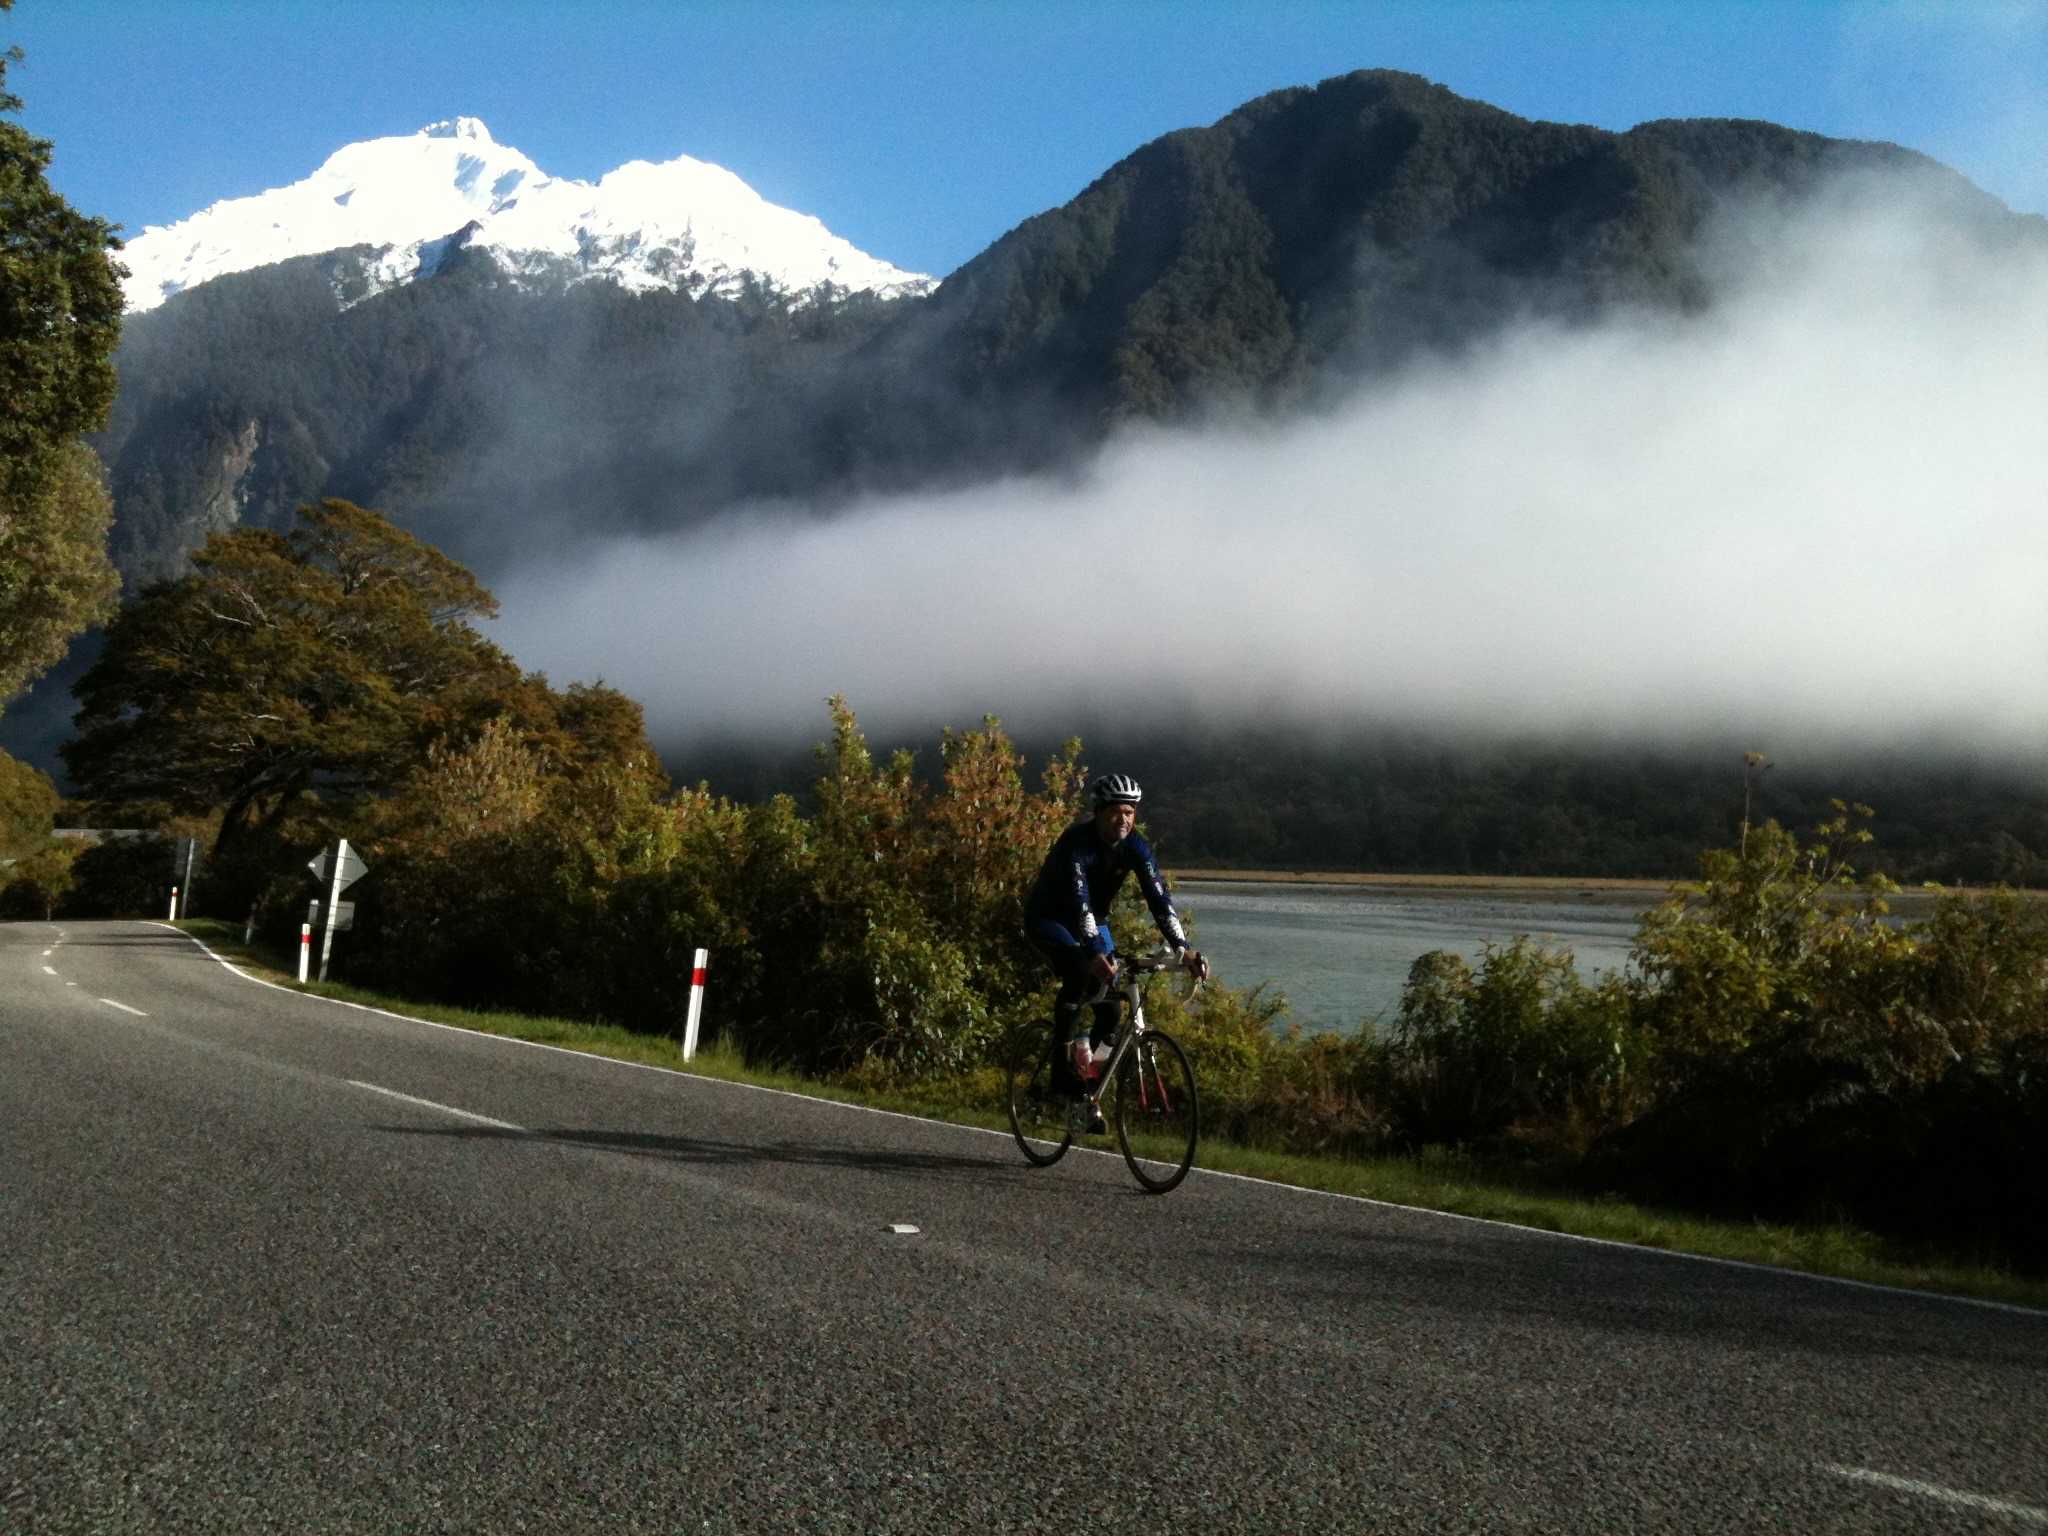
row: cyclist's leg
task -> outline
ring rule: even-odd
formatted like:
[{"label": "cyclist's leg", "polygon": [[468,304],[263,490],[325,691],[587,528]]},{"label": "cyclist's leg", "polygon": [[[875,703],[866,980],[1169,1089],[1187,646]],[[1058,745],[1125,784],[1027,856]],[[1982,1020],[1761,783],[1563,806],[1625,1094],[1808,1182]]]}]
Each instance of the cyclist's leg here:
[{"label": "cyclist's leg", "polygon": [[1054,1004],[1054,1039],[1059,1056],[1054,1065],[1054,1085],[1061,1091],[1077,1097],[1083,1085],[1075,1068],[1074,1043],[1089,1039],[1089,1030],[1081,1000],[1090,988],[1090,951],[1062,925],[1048,919],[1027,926],[1026,937],[1034,951],[1045,961],[1061,985]]},{"label": "cyclist's leg", "polygon": [[[1090,1043],[1095,1048],[1104,1048],[1113,1040],[1119,1023],[1122,1003],[1113,991],[1094,1004]],[[1113,936],[1106,922],[1100,925],[1100,933],[1107,946],[1106,954],[1114,961],[1116,955]],[[1093,990],[1094,979],[1089,967],[1093,959],[1092,955],[1084,958],[1082,974],[1086,990]]]},{"label": "cyclist's leg", "polygon": [[1093,1005],[1093,1027],[1092,1042],[1097,1048],[1105,1047],[1114,1039],[1119,1023],[1121,1008],[1120,1000],[1113,994]]}]

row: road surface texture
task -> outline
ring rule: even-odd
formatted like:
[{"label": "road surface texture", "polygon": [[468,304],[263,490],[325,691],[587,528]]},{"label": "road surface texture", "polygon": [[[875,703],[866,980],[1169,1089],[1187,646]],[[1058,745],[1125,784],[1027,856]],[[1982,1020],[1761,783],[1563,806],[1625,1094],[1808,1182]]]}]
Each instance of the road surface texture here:
[{"label": "road surface texture", "polygon": [[0,924],[0,1528],[9,1531],[1617,1531],[2003,1531],[2048,1529],[2048,1314],[1892,1292],[1603,1245],[1202,1174],[1165,1198],[1142,1195],[1116,1157],[1078,1152],[1050,1171],[1029,1169],[1006,1138],[482,1037],[305,997],[242,977],[163,924]]}]

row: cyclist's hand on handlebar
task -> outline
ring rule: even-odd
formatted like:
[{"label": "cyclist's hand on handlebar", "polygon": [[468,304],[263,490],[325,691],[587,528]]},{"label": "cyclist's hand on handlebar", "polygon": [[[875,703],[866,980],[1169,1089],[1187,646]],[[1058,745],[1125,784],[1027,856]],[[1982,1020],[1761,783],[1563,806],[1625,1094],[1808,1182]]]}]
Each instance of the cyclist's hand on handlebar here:
[{"label": "cyclist's hand on handlebar", "polygon": [[1200,952],[1188,946],[1182,952],[1182,960],[1185,970],[1198,982],[1206,981],[1209,976],[1209,965]]},{"label": "cyclist's hand on handlebar", "polygon": [[1096,955],[1091,962],[1091,973],[1095,979],[1105,984],[1114,980],[1117,972],[1117,963],[1115,957],[1109,954]]}]

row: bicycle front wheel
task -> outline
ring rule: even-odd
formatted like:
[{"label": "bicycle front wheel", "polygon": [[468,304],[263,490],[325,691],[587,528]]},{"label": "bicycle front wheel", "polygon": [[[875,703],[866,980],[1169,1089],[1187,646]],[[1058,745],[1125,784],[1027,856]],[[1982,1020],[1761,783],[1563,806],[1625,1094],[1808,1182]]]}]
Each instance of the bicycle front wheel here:
[{"label": "bicycle front wheel", "polygon": [[1069,1122],[1071,1103],[1053,1090],[1053,1074],[1055,1042],[1052,1022],[1044,1021],[1018,1029],[1012,1045],[1006,1071],[1009,1122],[1024,1158],[1035,1166],[1049,1166],[1063,1157],[1074,1139]]},{"label": "bicycle front wheel", "polygon": [[1174,1039],[1156,1031],[1147,1033],[1126,1055],[1117,1072],[1115,1122],[1118,1143],[1134,1177],[1146,1191],[1162,1195],[1178,1186],[1193,1163],[1199,1132],[1199,1106],[1194,1075],[1185,1052]]}]

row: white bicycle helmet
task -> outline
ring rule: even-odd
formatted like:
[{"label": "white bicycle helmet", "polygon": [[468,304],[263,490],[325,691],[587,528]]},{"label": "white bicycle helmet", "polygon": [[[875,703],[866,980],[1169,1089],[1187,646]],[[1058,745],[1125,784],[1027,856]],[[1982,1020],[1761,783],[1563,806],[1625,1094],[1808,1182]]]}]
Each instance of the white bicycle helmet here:
[{"label": "white bicycle helmet", "polygon": [[1128,775],[1108,774],[1097,779],[1091,784],[1089,792],[1092,806],[1097,809],[1116,804],[1138,805],[1142,799],[1142,791],[1136,780]]}]

